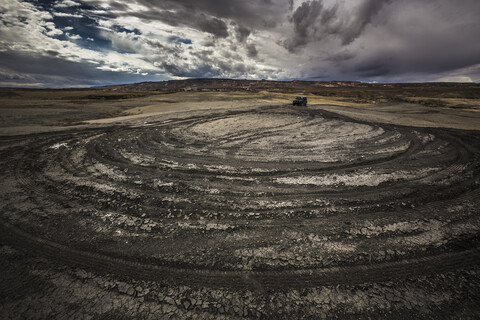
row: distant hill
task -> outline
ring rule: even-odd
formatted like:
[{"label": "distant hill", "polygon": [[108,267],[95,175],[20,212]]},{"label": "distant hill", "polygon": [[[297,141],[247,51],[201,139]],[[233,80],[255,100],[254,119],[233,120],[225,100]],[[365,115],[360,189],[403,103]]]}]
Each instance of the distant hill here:
[{"label": "distant hill", "polygon": [[196,79],[172,80],[156,82],[144,82],[138,83],[96,87],[98,89],[116,91],[186,91],[237,90],[250,90],[254,91],[263,90],[301,91],[301,90],[316,91],[315,89],[328,88],[404,88],[412,87],[417,88],[421,87],[438,88],[442,87],[455,88],[474,88],[479,89],[480,85],[473,83],[426,83],[386,84],[365,83],[353,81],[302,81],[298,80],[288,81],[255,80],[217,79],[215,78],[194,78]]},{"label": "distant hill", "polygon": [[314,87],[340,87],[363,86],[369,85],[359,82],[354,82],[350,81],[346,82],[328,81],[300,81],[296,80],[292,81],[251,80],[222,79],[210,78],[194,78],[196,79],[172,80],[157,82],[146,82],[130,84],[97,87],[100,89],[117,91],[142,90],[192,90],[192,91],[205,89],[232,90],[268,90],[277,89],[281,90]]}]

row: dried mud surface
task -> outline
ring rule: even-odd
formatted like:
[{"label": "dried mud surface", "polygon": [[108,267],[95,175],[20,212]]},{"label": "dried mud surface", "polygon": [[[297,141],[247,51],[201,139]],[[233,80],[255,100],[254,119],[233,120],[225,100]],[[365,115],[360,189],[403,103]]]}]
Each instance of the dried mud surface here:
[{"label": "dried mud surface", "polygon": [[477,131],[403,126],[350,118],[318,107],[306,108],[279,105],[226,110],[209,110],[152,115],[115,124],[90,125],[57,132],[0,137],[1,184],[0,253],[2,261],[0,280],[0,317],[5,318],[280,318],[475,318],[479,316],[480,280],[480,136]]}]

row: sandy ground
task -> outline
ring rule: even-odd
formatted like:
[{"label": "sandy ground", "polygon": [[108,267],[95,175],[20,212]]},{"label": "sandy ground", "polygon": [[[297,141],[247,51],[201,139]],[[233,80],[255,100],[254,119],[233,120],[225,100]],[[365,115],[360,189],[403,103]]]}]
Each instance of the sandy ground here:
[{"label": "sandy ground", "polygon": [[[1,137],[0,212],[0,317],[5,318],[147,318],[197,318],[201,319],[262,318],[280,319],[315,318],[445,318],[472,319],[479,317],[480,279],[480,216],[480,144],[478,112],[461,109],[426,107],[414,104],[359,104],[337,99],[312,98],[308,107],[294,107],[287,103],[291,96],[278,93],[185,93],[136,97],[113,101],[99,101],[90,91],[80,96],[69,93],[47,99],[47,111],[38,104],[42,96],[9,98],[2,107],[12,115],[2,117]],[[21,112],[15,113],[15,99],[19,100]],[[74,101],[84,103],[83,108],[73,108]]]},{"label": "sandy ground", "polygon": [[[471,130],[479,130],[480,116],[477,108],[459,108],[429,107],[418,104],[408,103],[357,103],[336,98],[330,98],[315,96],[309,96],[309,108],[316,108],[334,112],[361,120],[410,126],[427,127],[441,127]],[[88,121],[88,123],[111,123],[158,114],[191,111],[218,110],[231,110],[239,108],[248,108],[272,105],[287,105],[295,94],[265,93],[247,95],[241,92],[231,96],[225,93],[218,94],[210,93],[191,94],[181,93],[171,95],[168,100],[126,110],[122,112],[122,116],[118,117]],[[468,102],[457,99],[462,105]],[[453,103],[454,99],[446,99]],[[472,106],[477,104],[475,99]]]},{"label": "sandy ground", "polygon": [[480,130],[480,113],[474,110],[457,110],[449,108],[438,108],[406,103],[385,103],[373,105],[349,107],[341,106],[318,106],[320,109],[334,112],[351,117],[355,119],[370,121],[381,123],[387,123],[407,126],[426,127],[436,127],[451,128],[467,130]]},{"label": "sandy ground", "polygon": [[[82,124],[116,123],[158,114],[169,114],[177,112],[213,110],[231,110],[239,108],[248,108],[272,105],[288,105],[296,95],[277,92],[261,92],[257,93],[241,92],[183,92],[170,94],[137,92],[119,93],[109,93],[94,91],[67,91],[28,91],[9,96],[0,96],[0,134],[5,135],[18,133],[23,134],[63,130],[65,126],[71,127]],[[473,130],[477,130],[479,121],[478,100],[452,99],[442,99],[450,107],[428,107],[417,104],[405,103],[358,103],[350,99],[309,95],[309,106],[343,114],[359,119],[404,125],[427,127],[443,127]],[[411,98],[412,101],[422,101],[427,98]]]}]

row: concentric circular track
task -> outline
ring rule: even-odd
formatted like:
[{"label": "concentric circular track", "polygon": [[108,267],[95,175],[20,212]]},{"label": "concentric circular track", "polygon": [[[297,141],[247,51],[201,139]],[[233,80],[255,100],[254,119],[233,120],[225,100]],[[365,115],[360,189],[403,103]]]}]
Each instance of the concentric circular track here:
[{"label": "concentric circular track", "polygon": [[192,118],[185,114],[155,122],[51,134],[16,139],[4,138],[1,148],[3,172],[2,237],[61,261],[134,277],[217,286],[241,286],[288,287],[342,283],[358,283],[382,275],[385,279],[438,270],[454,269],[463,264],[478,265],[480,157],[478,134],[440,129],[423,129],[355,121],[314,108],[304,109],[277,106],[225,113],[210,112]]}]

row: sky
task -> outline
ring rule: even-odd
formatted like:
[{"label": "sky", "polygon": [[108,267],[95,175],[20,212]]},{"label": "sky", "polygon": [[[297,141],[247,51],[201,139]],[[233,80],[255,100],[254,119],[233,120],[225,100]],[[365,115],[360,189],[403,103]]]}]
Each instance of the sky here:
[{"label": "sky", "polygon": [[0,8],[0,86],[49,87],[79,87],[191,78],[218,78],[292,80],[337,80],[372,82],[429,82],[433,81],[480,82],[480,0],[308,0],[54,0],[1,0]]}]

